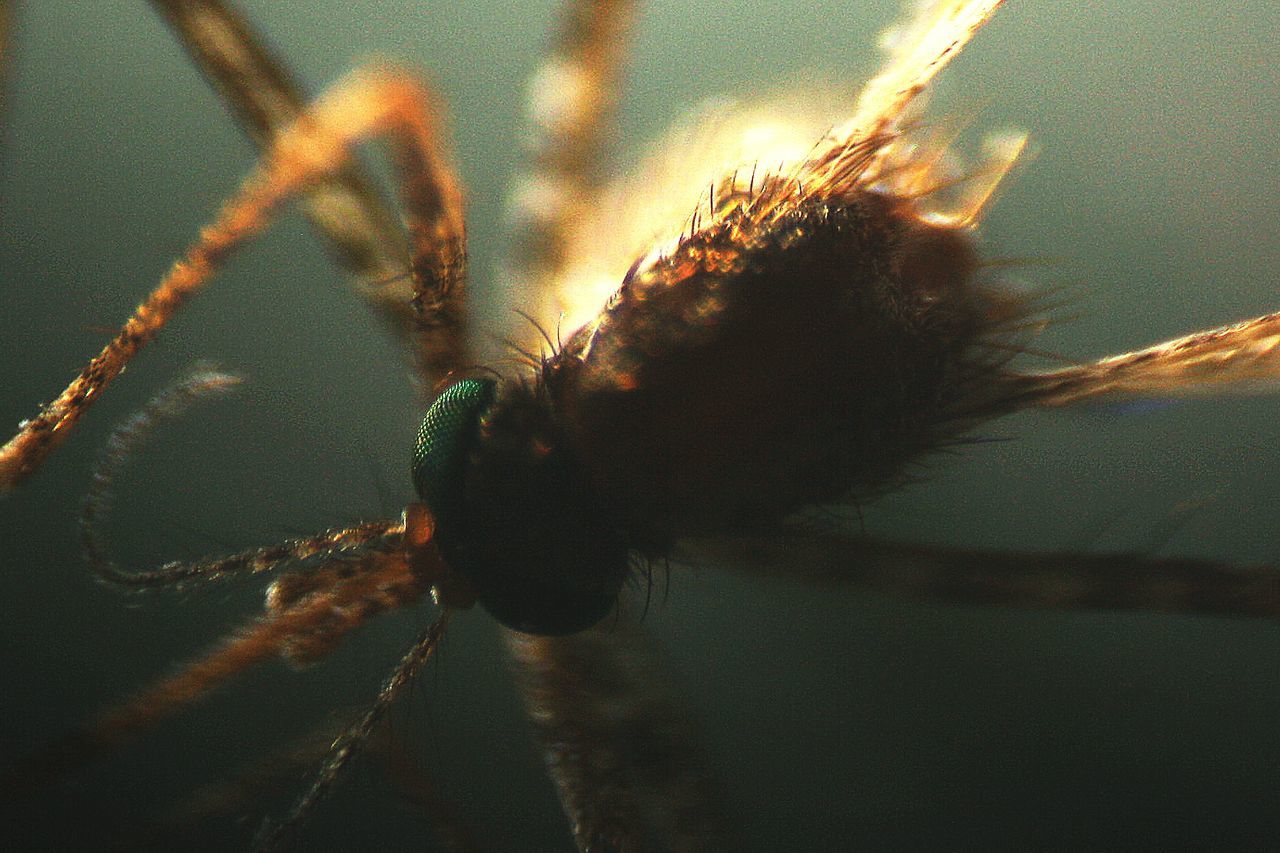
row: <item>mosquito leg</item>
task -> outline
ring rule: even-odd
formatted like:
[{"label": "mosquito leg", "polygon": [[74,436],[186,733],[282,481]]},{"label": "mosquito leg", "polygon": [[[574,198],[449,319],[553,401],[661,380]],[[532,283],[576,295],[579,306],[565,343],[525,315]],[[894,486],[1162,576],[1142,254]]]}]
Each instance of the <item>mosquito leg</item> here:
[{"label": "mosquito leg", "polygon": [[699,763],[696,739],[681,700],[668,681],[655,651],[635,626],[620,624],[594,628],[570,637],[538,637],[507,631],[503,633],[516,664],[526,705],[546,754],[546,760],[580,850],[645,850],[655,838],[661,850],[737,850],[707,773]]},{"label": "mosquito leg", "polygon": [[[212,818],[251,811],[266,797],[312,769],[326,758],[333,742],[347,726],[331,713],[328,719],[304,736],[239,769],[231,779],[202,786],[184,797],[121,844],[126,849],[178,849],[195,841],[202,825]],[[398,739],[392,737],[385,718],[369,739],[369,752],[377,757],[399,796],[424,816],[446,848],[461,853],[484,853],[487,849],[453,803],[444,796],[435,782],[426,776]]]},{"label": "mosquito leg", "polygon": [[635,9],[632,0],[577,0],[569,5],[559,36],[546,59],[530,81],[528,99],[529,171],[516,182],[511,201],[515,231],[512,271],[523,284],[541,295],[565,263],[566,243],[597,182],[603,146],[613,129],[613,116],[619,95],[622,62]]},{"label": "mosquito leg", "polygon": [[188,848],[203,824],[214,817],[243,813],[257,807],[264,798],[288,784],[324,759],[333,740],[342,729],[333,719],[328,719],[304,736],[238,769],[232,778],[203,785],[178,800],[120,844],[119,849],[151,850]]},{"label": "mosquito leg", "polygon": [[40,789],[93,762],[100,756],[130,740],[134,735],[176,712],[195,703],[231,677],[275,653],[290,635],[324,619],[327,615],[327,607],[313,606],[271,618],[261,618],[234,633],[213,650],[137,694],[121,706],[103,714],[87,726],[63,736],[30,755],[0,777],[0,791],[7,797]]},{"label": "mosquito leg", "polygon": [[379,611],[415,600],[421,593],[402,554],[367,554],[344,571],[333,573],[336,581],[321,589],[313,589],[282,606],[273,606],[269,596],[267,614],[230,635],[212,650],[141,691],[120,706],[106,712],[86,726],[52,742],[0,776],[0,797],[35,790],[87,765],[163,719],[198,702],[229,679],[272,655],[290,653],[292,643],[310,651],[323,647],[331,650],[337,638]]},{"label": "mosquito leg", "polygon": [[643,849],[644,827],[635,791],[626,782],[626,764],[613,739],[594,730],[607,724],[608,718],[603,712],[613,707],[597,707],[591,699],[607,698],[611,688],[619,691],[617,684],[606,686],[588,664],[593,651],[585,637],[595,629],[573,637],[547,638],[503,631],[516,664],[527,708],[545,752],[545,759],[580,851],[601,850],[632,851]]},{"label": "mosquito leg", "polygon": [[918,545],[818,531],[789,529],[776,535],[699,540],[683,543],[684,559],[743,569],[748,572],[823,584],[847,585],[907,599],[1056,610],[1113,610],[1280,619],[1280,571],[1273,567],[1237,567],[1216,561],[1192,558],[1163,558],[1131,553],[1023,552],[988,549]]},{"label": "mosquito leg", "polygon": [[1007,402],[1013,408],[1062,406],[1105,396],[1176,396],[1217,391],[1223,384],[1240,383],[1274,384],[1280,376],[1280,311],[1235,324],[1192,334],[1146,348],[1081,365],[1013,377],[1014,388]]},{"label": "mosquito leg", "polygon": [[[425,243],[420,234],[413,261],[408,257],[403,231],[360,167],[348,164],[308,190],[302,207],[316,227],[328,239],[340,263],[356,278],[358,292],[401,338],[411,343],[428,388],[448,373],[470,363],[466,347],[463,272],[465,250],[459,197],[455,191],[451,202],[459,211],[446,217],[448,227],[436,235],[428,223]],[[220,0],[152,0],[211,84],[221,95],[252,139],[263,149],[304,112],[304,101],[298,85],[241,13]],[[404,273],[413,269],[424,284],[413,288]],[[439,256],[435,265],[450,273],[445,281],[429,259]],[[454,181],[447,168],[435,164],[448,182]],[[414,310],[415,295],[423,315]],[[420,334],[425,325],[431,334]]]},{"label": "mosquito leg", "polygon": [[[263,149],[305,111],[305,101],[297,84],[240,13],[219,0],[151,0],[189,54],[256,144]],[[303,207],[316,226],[331,243],[343,265],[365,285],[389,278],[405,270],[409,261],[403,250],[403,236],[394,218],[359,167],[349,163],[309,189]],[[376,299],[391,296],[397,288],[370,289],[365,295]],[[399,291],[404,300],[396,309],[407,313],[410,294]]]},{"label": "mosquito leg", "polygon": [[350,761],[365,743],[381,718],[434,652],[445,629],[452,611],[445,609],[423,632],[385,682],[373,704],[336,739],[320,772],[308,790],[281,821],[264,825],[255,842],[255,849],[263,851],[277,849],[295,833],[310,815],[313,808],[330,790]]},{"label": "mosquito leg", "polygon": [[[207,282],[230,253],[263,230],[280,205],[344,163],[349,148],[365,138],[388,134],[403,166],[418,170],[404,176],[410,226],[415,236],[415,264],[436,265],[430,257],[443,238],[463,240],[457,183],[440,159],[429,91],[408,77],[389,72],[367,71],[355,74],[338,84],[295,124],[277,136],[268,153],[195,242],[136,311],[119,333],[57,399],[20,427],[19,432],[0,451],[0,491],[10,489],[29,477],[139,349],[152,340],[179,308]],[[447,264],[442,286],[451,287],[449,275],[462,273],[460,268]],[[436,285],[431,283],[420,294],[429,294]]]}]

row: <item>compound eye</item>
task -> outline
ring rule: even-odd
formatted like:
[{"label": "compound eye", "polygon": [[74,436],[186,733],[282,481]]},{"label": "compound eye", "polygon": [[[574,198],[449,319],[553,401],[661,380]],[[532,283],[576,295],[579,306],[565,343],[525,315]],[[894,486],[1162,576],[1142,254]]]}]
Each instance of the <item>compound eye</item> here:
[{"label": "compound eye", "polygon": [[495,397],[496,382],[491,379],[464,379],[448,387],[429,408],[419,428],[413,458],[412,473],[415,489],[439,524],[442,531],[455,530],[463,505],[463,486],[467,456],[478,438],[480,421]]}]

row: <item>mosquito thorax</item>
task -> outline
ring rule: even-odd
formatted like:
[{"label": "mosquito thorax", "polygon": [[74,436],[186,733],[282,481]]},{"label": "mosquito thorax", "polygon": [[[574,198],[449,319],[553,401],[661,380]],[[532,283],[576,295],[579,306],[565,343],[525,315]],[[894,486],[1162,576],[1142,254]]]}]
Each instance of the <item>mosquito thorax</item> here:
[{"label": "mosquito thorax", "polygon": [[435,540],[446,563],[473,585],[480,603],[505,626],[529,633],[554,635],[573,633],[594,625],[612,609],[627,571],[628,549],[624,538],[603,514],[563,436],[544,388],[535,381],[485,379],[464,379],[447,388],[427,411],[418,433],[413,462],[414,485],[436,522]]},{"label": "mosquito thorax", "polygon": [[969,230],[929,222],[904,201],[863,189],[840,197],[804,198],[759,215],[746,204],[682,240],[674,250],[639,264],[585,335],[576,336],[561,356],[563,380],[557,383],[557,404],[593,484],[626,528],[655,530],[671,538],[704,532],[759,529],[811,504],[872,497],[903,480],[912,461],[973,426],[969,405],[993,388],[1005,357],[989,346],[1012,318],[1007,300],[976,284],[977,257]]}]

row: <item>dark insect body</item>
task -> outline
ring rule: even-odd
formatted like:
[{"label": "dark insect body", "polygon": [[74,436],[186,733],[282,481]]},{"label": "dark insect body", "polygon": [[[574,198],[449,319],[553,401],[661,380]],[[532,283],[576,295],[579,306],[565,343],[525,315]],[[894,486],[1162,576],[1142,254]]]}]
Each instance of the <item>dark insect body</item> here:
[{"label": "dark insect body", "polygon": [[[289,196],[305,195],[318,227],[413,354],[423,388],[464,375],[437,397],[420,429],[412,476],[420,498],[399,519],[371,522],[222,558],[134,573],[111,566],[94,537],[122,450],[110,450],[83,516],[90,559],[101,580],[142,589],[289,568],[268,586],[265,613],[180,669],[3,773],[5,796],[54,782],[271,655],[305,667],[327,657],[376,614],[415,607],[429,594],[441,606],[362,715],[303,754],[322,771],[284,819],[259,833],[261,848],[285,844],[363,746],[385,763],[398,788],[463,849],[466,835],[380,736],[387,709],[435,650],[453,612],[479,601],[502,623],[531,718],[580,849],[740,849],[694,749],[688,715],[630,625],[624,595],[630,565],[672,557],[771,574],[931,600],[1054,609],[1123,609],[1273,618],[1280,613],[1280,584],[1273,569],[1132,553],[1027,552],[896,542],[796,522],[820,504],[862,503],[891,492],[937,451],[971,440],[975,426],[1017,409],[1115,396],[1166,396],[1234,382],[1275,382],[1278,318],[1274,314],[1092,363],[1039,372],[1025,368],[1024,327],[1041,322],[1032,306],[993,279],[972,238],[993,189],[1021,152],[1021,137],[978,169],[955,165],[947,137],[917,122],[918,94],[1000,3],[941,2],[922,7],[845,125],[815,131],[780,165],[762,150],[722,163],[677,239],[615,240],[627,258],[606,276],[614,295],[592,321],[498,381],[476,372],[465,325],[466,246],[459,188],[441,145],[432,93],[395,68],[352,76],[308,111],[246,27],[213,0],[156,0],[268,155],[113,345],[0,452],[0,489],[29,477],[130,357]],[[608,208],[590,176],[612,102],[629,3],[577,2],[532,98],[533,177],[517,195],[517,272],[509,285],[549,329],[539,296],[572,288],[578,226]],[[793,606],[765,580],[771,600],[744,641],[708,652],[715,677],[732,669],[745,644],[765,636],[769,658],[825,621],[837,632],[856,622],[816,601]],[[370,215],[358,170],[345,167],[344,150],[388,132],[406,206],[407,234],[380,243],[377,232],[393,218]],[[799,720],[810,695],[766,681],[733,705],[782,715],[810,750],[805,769],[852,732],[847,683],[824,703],[841,710],[837,731],[819,736]],[[867,749],[859,749],[819,791],[784,805],[806,829],[821,831],[881,780],[849,782]],[[249,776],[196,806],[263,813],[255,795],[271,785]],[[865,830],[881,838],[910,837],[912,817]],[[717,594],[695,619],[733,619]],[[777,730],[750,739],[757,749],[788,742]],[[869,638],[852,635],[836,651],[842,661]],[[468,759],[491,741],[487,731],[468,741]],[[193,397],[227,378],[195,378]],[[615,242],[613,230],[586,231],[599,242]],[[824,637],[802,652],[807,661],[830,642]],[[861,609],[872,636],[876,613]],[[907,770],[913,784],[934,774]],[[985,768],[989,748],[970,763]]]},{"label": "dark insect body", "polygon": [[[905,466],[970,430],[979,416],[997,413],[1005,360],[990,345],[1004,342],[1016,313],[1008,297],[975,284],[976,254],[964,232],[927,223],[910,207],[869,191],[774,202],[786,178],[769,178],[756,192],[730,196],[716,227],[681,240],[672,253],[642,267],[640,258],[603,313],[542,362],[534,379],[466,381],[443,392],[421,430],[415,484],[440,523],[438,542],[447,561],[478,585],[480,601],[508,627],[550,635],[584,630],[612,610],[631,555],[663,560],[677,541],[694,535],[755,533],[813,504],[867,500],[901,481]],[[467,460],[446,476],[457,492],[437,496],[438,458],[457,452]],[[472,426],[460,427],[452,414],[466,395]],[[422,449],[460,432],[468,437],[429,454]],[[740,371],[750,364],[754,381],[742,383]]]}]

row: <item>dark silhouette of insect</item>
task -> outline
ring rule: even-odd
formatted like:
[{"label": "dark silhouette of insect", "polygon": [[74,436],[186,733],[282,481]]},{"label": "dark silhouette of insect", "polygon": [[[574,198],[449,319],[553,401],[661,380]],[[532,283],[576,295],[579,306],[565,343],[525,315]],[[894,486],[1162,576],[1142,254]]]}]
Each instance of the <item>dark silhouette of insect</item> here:
[{"label": "dark silhouette of insect", "polygon": [[[674,513],[675,518],[664,519],[662,524],[656,523],[632,538],[624,539],[624,547],[612,546],[612,551],[625,553],[629,551],[652,555],[664,555],[678,534],[688,534],[691,530],[679,528],[679,524],[689,521],[686,512]],[[579,624],[565,625],[557,615],[550,623],[529,623],[527,619],[543,619],[543,615],[528,616],[509,612],[505,602],[497,600],[507,595],[507,589],[484,589],[484,581],[471,577],[473,585],[478,586],[481,600],[502,619],[519,627],[532,628],[542,631],[556,632],[584,627]],[[759,517],[752,517],[753,508],[736,504],[723,513],[737,519],[741,512],[741,520],[749,519],[754,523],[776,519],[783,509],[826,497],[827,493],[817,491],[796,496],[777,495],[775,490],[765,490],[770,499],[777,499],[782,506],[754,510]],[[768,199],[770,191],[780,196],[792,192],[790,188],[777,189],[778,174],[767,170],[759,176],[763,184],[759,188],[755,186],[752,178],[744,174],[738,175],[747,185],[747,199]],[[809,228],[819,224],[826,228],[828,221],[820,218],[825,215],[811,210],[800,210],[794,229],[798,233],[807,233]],[[926,260],[920,261],[916,255],[912,256],[912,263],[927,269],[937,266],[928,259],[933,251],[954,251],[954,246],[936,247],[938,241],[925,239],[914,245],[924,245],[925,251],[921,254]],[[720,204],[731,203],[740,190],[736,181],[730,181],[727,187],[713,188],[712,195],[718,190]],[[696,519],[698,525],[691,532],[717,531],[724,528],[724,519]],[[626,510],[613,510],[610,515],[629,514],[650,520],[655,514],[650,506],[638,509]],[[698,493],[694,491],[695,497],[690,499],[688,506],[696,508],[710,508],[709,502],[700,498],[706,497],[706,492]],[[645,471],[625,470],[609,475],[630,482],[635,480]],[[705,214],[709,219],[714,211],[720,209],[709,195],[702,203],[709,212]],[[644,267],[637,267],[632,280],[641,285],[647,272]],[[584,612],[589,612],[590,608],[570,607],[570,613],[585,621]],[[566,342],[570,354],[584,342],[571,337]],[[802,485],[816,487],[814,477],[806,475],[797,481]],[[817,468],[827,468],[828,459],[824,457],[811,463]],[[466,563],[466,558],[459,554],[449,561],[451,565]],[[653,489],[664,494],[671,493],[664,482]],[[552,544],[566,541],[563,535],[547,537]],[[689,241],[690,251],[698,247],[695,234],[691,234]],[[595,507],[595,500],[579,500],[579,506]],[[921,357],[925,362],[932,363],[936,358],[936,353]],[[992,316],[991,312],[979,311],[975,316],[982,319]],[[601,435],[598,427],[585,431],[590,436]],[[625,424],[633,422],[627,418],[612,418],[614,422]],[[613,582],[619,582],[624,572],[618,571],[614,573]],[[872,481],[867,488],[872,491],[882,484]],[[597,605],[595,616],[610,608]],[[528,595],[514,596],[524,603],[528,601]],[[465,550],[464,546],[450,544],[455,551]],[[554,518],[565,519],[564,513],[553,513]],[[830,226],[838,231],[842,223],[837,223]],[[841,476],[849,480],[850,474],[845,470]],[[598,598],[605,599],[611,597],[602,593]],[[875,455],[878,462],[881,455],[878,450]],[[540,614],[546,614],[546,608],[540,608]],[[621,459],[636,458],[629,454]],[[582,525],[573,525],[573,529],[580,529]],[[474,537],[482,541],[487,541],[485,537]],[[671,257],[676,257],[679,252],[673,252]],[[637,500],[643,501],[643,494]],[[692,231],[702,231],[694,227]],[[798,445],[808,444],[801,441]],[[961,327],[965,322],[958,322]],[[820,363],[826,364],[826,359]]]}]

